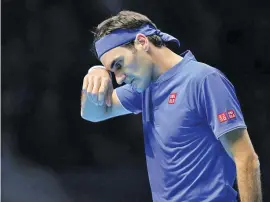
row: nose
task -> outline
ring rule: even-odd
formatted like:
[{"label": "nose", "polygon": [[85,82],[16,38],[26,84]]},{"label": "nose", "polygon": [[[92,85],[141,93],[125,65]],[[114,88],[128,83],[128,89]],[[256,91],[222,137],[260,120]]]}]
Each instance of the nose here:
[{"label": "nose", "polygon": [[117,73],[116,75],[115,73],[116,80],[119,85],[121,85],[125,80],[127,76],[126,75],[126,74],[121,73]]}]

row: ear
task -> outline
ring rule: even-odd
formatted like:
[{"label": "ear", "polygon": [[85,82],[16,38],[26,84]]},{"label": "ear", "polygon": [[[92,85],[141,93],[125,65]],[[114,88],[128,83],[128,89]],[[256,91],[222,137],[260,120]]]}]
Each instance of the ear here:
[{"label": "ear", "polygon": [[135,42],[135,48],[138,49],[142,49],[147,52],[149,49],[149,44],[150,46],[148,38],[143,34],[140,33],[136,35]]}]

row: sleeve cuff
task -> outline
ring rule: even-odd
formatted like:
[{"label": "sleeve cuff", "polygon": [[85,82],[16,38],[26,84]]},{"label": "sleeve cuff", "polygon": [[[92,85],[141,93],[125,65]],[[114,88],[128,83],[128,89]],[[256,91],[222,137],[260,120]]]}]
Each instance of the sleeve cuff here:
[{"label": "sleeve cuff", "polygon": [[237,124],[239,125],[230,126],[229,128],[225,128],[225,129],[218,133],[217,133],[216,137],[219,141],[219,138],[223,135],[236,129],[242,128],[246,128],[248,127],[244,124]]},{"label": "sleeve cuff", "polygon": [[119,94],[118,90],[116,87],[116,92],[117,98],[119,101],[119,102],[124,109],[132,113],[136,114],[140,113],[135,111],[136,112],[134,112],[127,108],[129,107],[125,106],[125,105],[123,101],[121,101],[121,93]]}]

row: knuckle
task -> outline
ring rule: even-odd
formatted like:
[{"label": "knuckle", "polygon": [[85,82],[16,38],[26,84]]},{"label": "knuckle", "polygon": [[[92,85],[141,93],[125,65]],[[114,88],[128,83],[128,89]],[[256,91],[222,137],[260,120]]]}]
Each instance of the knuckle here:
[{"label": "knuckle", "polygon": [[94,82],[95,81],[97,80],[97,76],[93,75],[92,74],[91,78]]},{"label": "knuckle", "polygon": [[105,92],[107,89],[107,85],[105,84],[104,86],[103,84],[99,90],[101,93],[101,91]]},{"label": "knuckle", "polygon": [[89,82],[92,81],[93,81],[93,76],[89,75],[87,77]]},{"label": "knuckle", "polygon": [[103,77],[103,81],[106,83],[107,83],[111,80],[107,77]]},{"label": "knuckle", "polygon": [[104,90],[100,90],[98,93],[100,94],[98,95],[104,95],[105,94]]},{"label": "knuckle", "polygon": [[98,90],[99,93],[105,93],[105,89],[104,86],[101,86]]},{"label": "knuckle", "polygon": [[101,78],[98,76],[94,76],[94,80],[97,81],[99,81]]},{"label": "knuckle", "polygon": [[86,75],[83,79],[83,83],[85,83],[85,84],[89,81],[87,76]]},{"label": "knuckle", "polygon": [[90,91],[87,92],[89,96],[93,96],[93,93]]},{"label": "knuckle", "polygon": [[104,84],[102,86],[105,88],[103,89],[107,89],[109,86],[110,85],[109,80],[105,79],[107,80],[104,79],[102,83]]}]

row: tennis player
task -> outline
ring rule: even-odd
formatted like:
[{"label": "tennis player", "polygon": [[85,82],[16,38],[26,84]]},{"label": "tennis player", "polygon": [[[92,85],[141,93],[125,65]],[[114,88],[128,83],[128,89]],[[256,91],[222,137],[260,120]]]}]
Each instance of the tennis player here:
[{"label": "tennis player", "polygon": [[[116,15],[105,20],[96,27],[94,45],[97,56],[102,65],[92,67],[84,78],[81,103],[81,114],[82,118],[92,122],[99,122],[114,117],[132,113],[135,114],[142,113],[146,160],[153,202],[236,202],[238,193],[242,202],[258,202],[262,201],[259,160],[251,142],[236,93],[233,85],[221,71],[207,64],[197,61],[191,51],[187,50],[181,54],[177,54],[168,48],[167,44],[174,43],[180,46],[179,41],[174,37],[159,30],[149,18],[141,14],[130,11],[122,11]],[[116,80],[120,87],[113,89],[110,71],[114,73]],[[234,189],[233,184],[237,178],[238,192]]]}]

